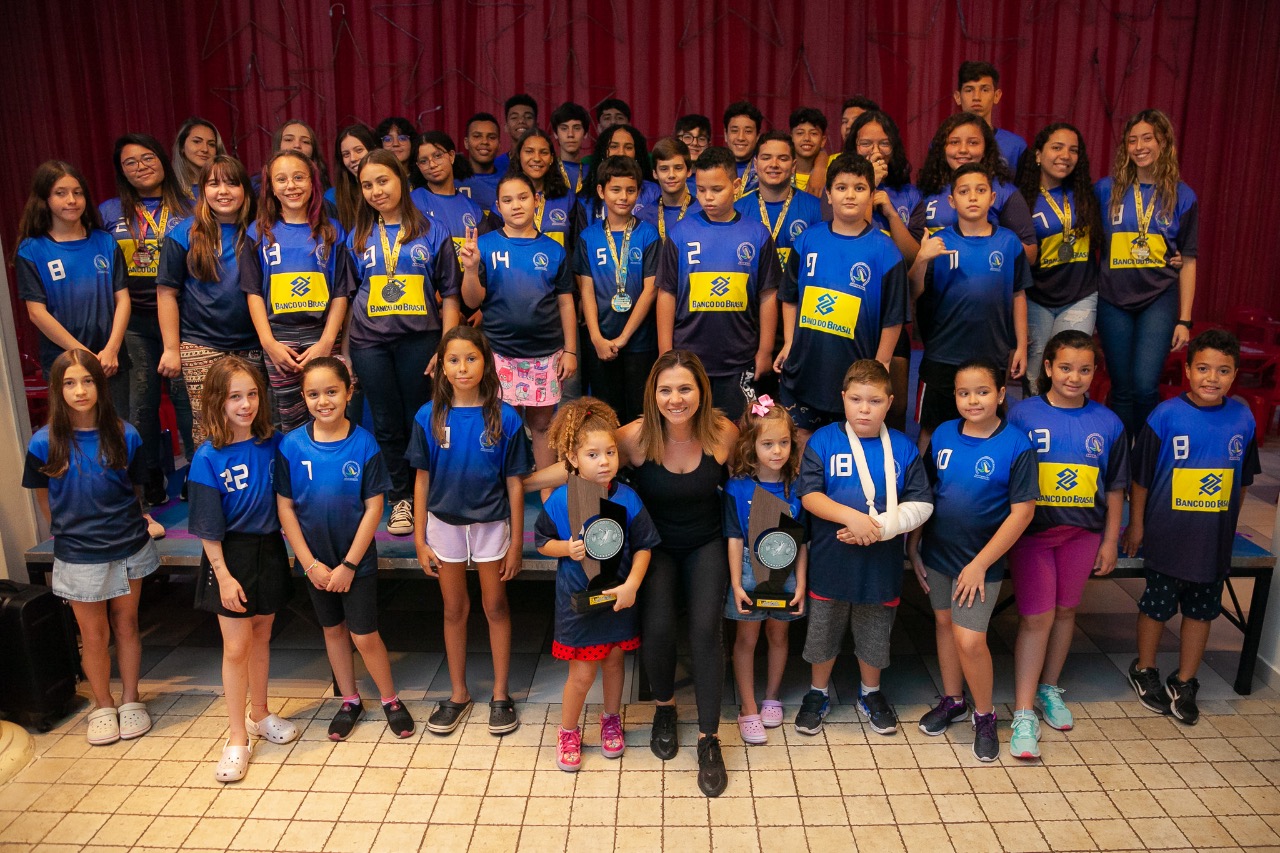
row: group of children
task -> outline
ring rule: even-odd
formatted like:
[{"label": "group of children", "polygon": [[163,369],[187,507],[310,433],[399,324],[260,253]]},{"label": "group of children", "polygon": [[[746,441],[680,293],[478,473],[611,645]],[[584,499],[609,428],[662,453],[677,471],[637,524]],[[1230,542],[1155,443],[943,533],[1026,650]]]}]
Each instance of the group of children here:
[{"label": "group of children", "polygon": [[[150,136],[125,136],[115,152],[121,198],[104,204],[108,235],[77,170],[54,160],[38,170],[17,248],[19,290],[43,336],[41,358],[50,382],[50,423],[34,436],[24,478],[48,507],[55,540],[54,589],[74,603],[95,703],[88,734],[94,744],[143,735],[151,723],[138,697],[137,585],[158,563],[136,490],[155,482],[143,423],[156,377],[185,380],[196,439],[188,479],[192,530],[205,544],[197,606],[220,615],[230,727],[217,778],[243,778],[254,735],[285,743],[298,733],[265,706],[270,623],[292,591],[282,532],[306,578],[343,702],[328,731],[341,741],[363,714],[351,652],[359,649],[394,734],[408,737],[415,724],[398,698],[377,624],[375,532],[390,497],[389,533],[412,536],[425,573],[440,580],[451,693],[425,724],[432,733],[451,733],[473,707],[466,680],[467,564],[478,568],[495,672],[488,730],[501,736],[520,724],[508,685],[511,627],[505,585],[522,565],[525,477],[556,462],[605,489],[626,514],[613,611],[578,615],[569,600],[586,587],[582,531],[571,529],[566,488],[547,493],[533,536],[540,552],[558,559],[555,654],[570,661],[557,763],[574,771],[583,759],[578,718],[597,671],[604,669],[603,753],[621,755],[622,655],[641,641],[633,606],[658,535],[637,494],[619,481],[618,424],[642,417],[658,353],[685,349],[706,377],[711,400],[740,428],[723,490],[729,578],[724,614],[738,624],[733,656],[743,740],[761,744],[784,717],[779,697],[790,619],[808,617],[804,654],[813,682],[794,720],[798,732],[819,733],[846,622],[854,637],[861,684],[857,705],[877,733],[894,734],[899,720],[880,686],[907,556],[934,611],[944,694],[919,726],[933,736],[973,714],[975,755],[988,762],[999,755],[987,628],[1006,569],[1013,575],[1020,614],[1012,754],[1038,756],[1039,724],[1071,728],[1059,681],[1085,579],[1116,565],[1125,490],[1132,492],[1126,553],[1147,542],[1148,578],[1131,681],[1144,706],[1194,723],[1197,669],[1222,588],[1242,492],[1259,469],[1249,410],[1226,398],[1240,355],[1224,333],[1204,332],[1186,351],[1191,390],[1131,429],[1085,394],[1101,362],[1091,326],[1070,313],[1130,266],[1194,267],[1194,215],[1162,181],[1144,208],[1152,145],[1171,156],[1172,138],[1150,110],[1129,122],[1107,190],[1133,191],[1138,233],[1130,240],[1125,202],[1093,197],[1082,140],[1071,125],[1048,126],[1030,148],[989,122],[1000,78],[988,64],[965,63],[955,97],[964,112],[943,122],[915,188],[895,123],[866,99],[850,101],[842,114],[843,153],[824,158],[822,113],[797,109],[790,133],[764,132],[761,113],[745,101],[725,111],[725,148],[710,146],[710,122],[687,116],[650,151],[621,101],[599,112],[595,156],[581,157],[590,115],[567,103],[539,130],[536,102],[518,95],[504,105],[511,152],[500,156],[498,119],[481,113],[467,123],[464,161],[447,135],[395,118],[339,133],[332,189],[314,132],[302,121],[281,126],[258,189],[240,162],[220,151],[209,123],[193,120],[172,161]],[[754,611],[750,506],[757,487],[774,494],[809,531],[786,584],[787,614]],[[898,430],[904,408],[910,319],[924,341],[917,445]],[[1161,684],[1154,657],[1162,625],[1183,610],[1180,669]],[[770,648],[764,701],[756,704],[754,654],[763,620]],[[1034,396],[1004,415],[1005,382],[1032,372]],[[109,679],[109,631],[114,628],[125,701],[116,709]],[[121,345],[139,337],[131,384],[121,392]],[[1048,320],[1029,324],[1030,303],[1044,306]],[[361,393],[374,431],[358,426]]]}]

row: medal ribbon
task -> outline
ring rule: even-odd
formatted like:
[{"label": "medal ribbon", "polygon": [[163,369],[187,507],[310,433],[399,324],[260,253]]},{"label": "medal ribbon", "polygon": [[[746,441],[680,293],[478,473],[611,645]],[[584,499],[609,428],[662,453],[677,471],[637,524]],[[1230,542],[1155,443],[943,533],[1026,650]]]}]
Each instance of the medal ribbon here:
[{"label": "medal ribbon", "polygon": [[791,203],[794,197],[795,191],[794,187],[790,187],[785,201],[776,223],[771,225],[769,219],[765,202],[761,193],[757,190],[759,208],[763,223],[771,232],[772,237],[776,243],[780,231],[784,222]]},{"label": "medal ribbon", "polygon": [[628,275],[627,262],[629,255],[629,248],[634,227],[637,220],[632,215],[623,233],[623,240],[620,254],[611,230],[606,220],[604,229],[606,240],[611,257],[615,264],[615,278],[617,291],[619,295],[625,294]]},{"label": "medal ribbon", "polygon": [[1063,206],[1060,208],[1046,187],[1040,186],[1040,193],[1063,225],[1064,241],[1073,232],[1072,221],[1072,212],[1069,197],[1066,190],[1063,191]]},{"label": "medal ribbon", "polygon": [[735,192],[735,199],[741,198],[745,193],[751,179],[755,172],[754,157],[748,164],[742,176],[741,181]]},{"label": "medal ribbon", "polygon": [[378,222],[379,234],[388,280],[395,280],[395,271],[402,246],[401,236],[404,230],[403,226],[398,229],[393,244],[389,244],[385,225],[380,215]]},{"label": "medal ribbon", "polygon": [[[573,188],[575,195],[580,193],[583,185],[583,174],[584,170],[579,163],[579,170],[576,184]],[[567,185],[571,183],[563,162],[559,162],[559,169]]]},{"label": "medal ribbon", "polygon": [[1149,229],[1149,225],[1153,215],[1156,199],[1158,193],[1153,187],[1153,195],[1149,205],[1144,209],[1142,197],[1139,185],[1135,180],[1133,189],[1137,218],[1139,235],[1144,243]]},{"label": "medal ribbon", "polygon": [[150,226],[156,242],[163,238],[169,217],[169,209],[167,205],[162,204],[160,208],[160,218],[158,224],[144,205],[139,204],[136,209],[139,216],[138,221],[138,242],[145,241],[146,227]]},{"label": "medal ribbon", "polygon": [[541,192],[536,193],[535,222],[535,226],[540,233],[542,230],[542,224],[545,208],[545,194]]},{"label": "medal ribbon", "polygon": [[[677,218],[677,222],[681,221],[686,214],[692,200],[692,196],[686,189],[683,195]],[[660,209],[658,220],[658,227],[661,239],[666,240],[666,235],[665,216]],[[665,206],[660,203],[661,208]]]}]

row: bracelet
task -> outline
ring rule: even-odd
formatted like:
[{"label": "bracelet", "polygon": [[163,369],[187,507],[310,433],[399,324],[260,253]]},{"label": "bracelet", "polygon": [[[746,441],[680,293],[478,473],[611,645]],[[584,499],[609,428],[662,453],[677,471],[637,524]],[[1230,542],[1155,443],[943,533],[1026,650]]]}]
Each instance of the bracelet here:
[{"label": "bracelet", "polygon": [[562,350],[562,354],[567,355],[577,356],[576,352],[566,350]]},{"label": "bracelet", "polygon": [[315,568],[320,562],[316,557],[308,568],[304,570],[304,575],[309,575],[309,572]]}]

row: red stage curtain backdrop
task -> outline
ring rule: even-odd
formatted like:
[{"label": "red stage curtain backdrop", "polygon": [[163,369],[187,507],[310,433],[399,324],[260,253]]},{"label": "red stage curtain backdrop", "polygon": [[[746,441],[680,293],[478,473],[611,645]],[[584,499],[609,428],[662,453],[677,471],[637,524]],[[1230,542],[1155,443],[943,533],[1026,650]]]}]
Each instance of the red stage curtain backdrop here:
[{"label": "red stage curtain backdrop", "polygon": [[301,117],[315,124],[331,165],[333,133],[348,122],[401,114],[459,137],[466,117],[475,110],[499,111],[504,97],[523,90],[538,98],[544,120],[558,103],[571,99],[591,106],[614,94],[632,103],[636,123],[651,139],[668,133],[678,114],[699,111],[712,116],[718,140],[723,106],[744,96],[759,104],[770,123],[784,128],[792,106],[816,105],[832,118],[830,147],[838,145],[838,106],[845,95],[865,92],[897,118],[916,167],[937,124],[952,110],[956,68],[965,58],[992,60],[1004,74],[997,123],[1030,138],[1049,121],[1070,120],[1083,129],[1097,178],[1109,167],[1125,117],[1142,108],[1158,107],[1170,114],[1177,132],[1183,176],[1202,200],[1197,318],[1222,320],[1235,306],[1261,306],[1280,314],[1280,290],[1272,286],[1270,224],[1280,220],[1280,196],[1266,179],[1280,127],[1277,91],[1280,80],[1280,5],[1262,0],[1037,0],[1015,3],[956,0],[808,3],[755,0],[636,2],[632,0],[350,0],[332,5],[314,0],[213,0],[209,2],[18,0],[9,4],[0,44],[0,77],[6,90],[0,108],[0,233],[9,252],[33,168],[52,156],[75,162],[89,177],[96,201],[114,195],[110,156],[114,137],[133,130],[152,133],[168,145],[185,117],[198,113],[218,125],[230,149],[256,170],[266,156],[270,132],[284,118]]}]

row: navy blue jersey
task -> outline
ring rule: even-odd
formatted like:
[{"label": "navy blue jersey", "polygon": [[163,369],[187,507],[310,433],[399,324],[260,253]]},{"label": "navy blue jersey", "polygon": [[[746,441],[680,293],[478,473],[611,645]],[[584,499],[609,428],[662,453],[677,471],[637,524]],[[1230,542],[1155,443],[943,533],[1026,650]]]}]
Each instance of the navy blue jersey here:
[{"label": "navy blue jersey", "polygon": [[[274,467],[274,485],[277,494],[291,500],[307,547],[325,565],[333,569],[345,559],[354,540],[365,510],[364,500],[383,494],[392,486],[380,448],[372,435],[360,426],[351,423],[348,436],[340,441],[321,442],[314,439],[314,423],[308,423],[304,428],[291,431],[280,441]],[[377,543],[372,541],[358,563],[357,576],[374,575],[377,570]]]},{"label": "navy blue jersey", "polygon": [[479,279],[486,292],[480,308],[483,313],[483,329],[494,351],[506,357],[540,358],[549,356],[565,346],[558,305],[558,295],[573,293],[571,265],[563,248],[550,237],[540,234],[532,238],[513,238],[498,230],[480,236],[477,241],[480,260]]},{"label": "navy blue jersey", "polygon": [[466,194],[459,192],[449,195],[436,194],[425,188],[416,188],[411,193],[412,202],[434,226],[442,226],[454,244],[455,254],[459,253],[465,240],[467,228],[476,228],[479,235],[498,228],[495,216],[486,213]]},{"label": "navy blue jersey", "polygon": [[[1062,219],[1042,194],[1037,199],[1031,211],[1039,249],[1036,263],[1032,266],[1033,284],[1027,291],[1028,299],[1049,308],[1067,306],[1084,298],[1097,291],[1097,269],[1091,258],[1091,242],[1087,224],[1079,221],[1079,210],[1073,190],[1061,186],[1047,191],[1063,215],[1070,207],[1074,242],[1065,242],[1065,227]],[[1060,255],[1064,246],[1069,246],[1070,256],[1065,259]]]},{"label": "navy blue jersey", "polygon": [[74,430],[68,468],[61,477],[52,478],[39,471],[49,460],[49,428],[44,426],[31,437],[21,484],[28,489],[47,489],[55,558],[70,563],[99,563],[123,559],[137,552],[150,540],[135,487],[145,481],[147,465],[140,451],[141,439],[133,425],[122,421],[128,464],[124,469],[108,469],[101,463],[98,430]]},{"label": "navy blue jersey", "polygon": [[[912,213],[920,202],[922,197],[920,191],[913,185],[908,183],[898,187],[883,185],[876,189],[885,191],[893,205],[898,218],[904,226],[909,226]],[[890,223],[877,207],[872,214],[874,224],[887,235],[890,231]]]},{"label": "navy blue jersey", "polygon": [[120,248],[125,262],[133,314],[156,314],[155,284],[159,268],[163,238],[181,221],[181,217],[170,212],[160,198],[143,199],[141,203],[146,215],[136,211],[123,211],[120,198],[112,198],[98,205],[104,229],[113,236]]},{"label": "navy blue jersey", "polygon": [[994,132],[995,141],[1006,164],[1012,172],[1016,172],[1021,156],[1027,147],[1027,143],[1021,136],[1006,129],[996,128]]},{"label": "navy blue jersey", "polygon": [[544,198],[542,214],[540,222],[535,215],[535,225],[541,233],[553,239],[563,248],[570,251],[583,223],[583,216],[577,204],[575,195],[571,192],[559,198]]},{"label": "navy blue jersey", "polygon": [[270,242],[264,244],[260,239],[257,222],[249,226],[239,260],[241,290],[263,298],[272,328],[312,328],[323,325],[332,299],[343,295],[337,288],[338,257],[343,250],[344,232],[336,221],[331,222],[337,234],[337,240],[331,248],[314,239],[309,224],[288,224],[280,220],[272,225]]},{"label": "navy blue jersey", "polygon": [[[806,229],[822,222],[821,200],[809,193],[792,189],[790,205],[785,202],[765,202],[765,208],[770,222],[765,226],[773,237],[781,266],[785,268],[796,240]],[[758,188],[735,202],[735,209],[744,219],[765,224],[761,216]],[[777,221],[785,205],[786,214],[782,222]]]},{"label": "navy blue jersey", "polygon": [[[585,614],[575,613],[571,607],[572,595],[588,589],[588,581],[582,563],[563,556],[557,562],[554,641],[575,649],[629,640],[639,635],[637,606],[617,612],[606,610]],[[610,486],[609,499],[625,507],[627,528],[617,574],[619,581],[626,581],[635,555],[638,551],[648,551],[660,544],[660,539],[652,521],[636,493],[626,485],[615,482]],[[535,545],[540,548],[550,541],[567,541],[581,532],[571,529],[566,486],[559,486],[549,497],[536,520],[534,529]]]},{"label": "navy blue jersey", "polygon": [[737,215],[729,222],[711,222],[704,213],[687,217],[670,230],[662,251],[656,286],[676,296],[674,347],[696,352],[711,377],[729,375],[753,369],[755,356],[759,346],[759,309],[761,300],[778,287],[782,276],[772,238],[764,226]]},{"label": "navy blue jersey", "polygon": [[1148,418],[1133,448],[1132,481],[1149,490],[1145,509],[1143,551],[1149,568],[1184,580],[1205,583],[1215,581],[1229,574],[1232,545],[1243,498],[1242,492],[1260,471],[1254,419],[1248,407],[1234,398],[1214,407],[1198,407],[1184,395],[1162,402]]},{"label": "navy blue jersey", "polygon": [[265,440],[249,439],[217,448],[208,440],[201,444],[191,462],[187,479],[190,511],[188,529],[191,534],[205,540],[222,541],[226,533],[263,534],[274,533],[280,529],[272,473],[281,436],[277,433]]},{"label": "navy blue jersey", "polygon": [[1035,516],[1027,532],[1034,533],[1063,524],[1093,531],[1104,530],[1107,510],[1106,493],[1126,489],[1129,482],[1129,440],[1119,419],[1111,410],[1093,400],[1078,408],[1056,408],[1043,395],[1024,400],[1013,407],[1008,418],[1009,425],[1026,433],[1036,451],[1039,489]]},{"label": "navy blue jersey", "polygon": [[1094,188],[1101,210],[1103,232],[1099,289],[1100,297],[1113,305],[1133,309],[1145,307],[1178,282],[1179,271],[1168,265],[1169,259],[1180,252],[1184,259],[1196,258],[1198,249],[1198,200],[1191,187],[1179,182],[1175,207],[1171,212],[1162,207],[1153,184],[1139,184],[1144,213],[1150,208],[1151,215],[1147,228],[1144,255],[1137,203],[1132,188],[1124,194],[1118,216],[1111,214],[1112,178],[1105,177],[1095,183]]},{"label": "navy blue jersey", "polygon": [[[338,278],[337,294],[351,299],[350,344],[352,348],[368,348],[407,336],[440,331],[442,327],[440,300],[446,297],[456,297],[460,294],[461,272],[452,241],[444,228],[429,222],[427,231],[399,248],[393,279],[388,274],[387,261],[378,226],[374,226],[362,252],[355,244],[355,232],[347,235]],[[392,247],[401,225],[386,225],[387,244]]]},{"label": "navy blue jersey", "polygon": [[[701,213],[702,209],[696,197],[691,197],[689,204],[682,210],[680,205],[668,206],[659,199],[656,204],[661,214],[661,224],[658,229],[664,240],[677,223],[687,217],[691,217]],[[659,225],[656,220],[654,225]]]},{"label": "navy blue jersey", "polygon": [[503,172],[496,171],[488,174],[476,174],[469,178],[460,182],[457,187],[460,192],[466,195],[486,213],[495,212],[498,186]]},{"label": "navy blue jersey", "polygon": [[[85,239],[59,242],[45,236],[26,239],[19,245],[15,262],[18,295],[22,300],[43,303],[51,315],[78,341],[95,354],[108,344],[114,319],[116,292],[127,287],[124,261],[114,239],[104,231],[93,231]],[[42,335],[40,339],[40,359],[42,368],[47,372],[63,350]]]},{"label": "navy blue jersey", "polygon": [[574,163],[561,159],[560,164],[569,189],[577,196],[583,195],[584,183],[589,167],[585,162]]},{"label": "navy blue jersey", "polygon": [[[645,180],[639,190],[637,201],[631,213],[636,217],[656,227],[661,203],[661,188],[656,182]],[[591,191],[578,196],[580,209],[585,224],[604,220],[606,216],[605,205],[596,192]]]},{"label": "navy blue jersey", "polygon": [[799,494],[793,483],[788,496],[786,486],[781,482],[762,482],[751,476],[739,476],[728,479],[724,487],[724,510],[723,514],[724,538],[744,540],[744,546],[749,550],[754,544],[746,542],[750,529],[750,516],[752,500],[757,485],[788,504],[792,517],[802,523],[807,523],[808,518],[802,506]]},{"label": "navy blue jersey", "polygon": [[[808,565],[809,591],[820,597],[861,604],[894,604],[901,594],[905,539],[901,536],[867,546],[856,546],[837,541],[836,532],[844,526],[810,514],[810,557]],[[865,513],[867,502],[845,429],[844,420],[819,428],[807,442],[795,492],[800,496],[820,492],[839,503]],[[899,503],[912,502],[933,502],[922,460],[913,442],[903,434],[889,429]],[[881,438],[859,438],[875,491],[875,509],[882,513],[886,508],[885,461]]]},{"label": "navy blue jersey", "polygon": [[[1031,245],[1036,243],[1036,232],[1026,202],[1015,185],[996,180],[993,189],[993,200],[987,219],[994,225],[1002,226],[1014,232],[1022,244]],[[956,226],[958,222],[958,213],[949,200],[951,189],[949,184],[937,194],[921,198],[912,211],[908,227],[912,237],[918,241],[927,233],[931,235],[946,228]]]},{"label": "navy blue jersey", "polygon": [[[604,232],[605,221],[599,221],[587,227],[578,241],[574,261],[574,274],[592,278],[599,326],[602,336],[611,340],[620,335],[631,317],[630,311],[618,312],[612,308],[611,301],[617,292],[617,266]],[[632,311],[640,296],[644,280],[657,274],[661,241],[657,228],[646,222],[638,221],[632,231],[625,264],[627,272],[625,283],[626,293],[632,298]],[[652,309],[623,350],[630,353],[656,350],[657,342],[654,315]],[[625,232],[613,230],[614,247],[621,254]]]},{"label": "navy blue jersey", "polygon": [[506,478],[529,474],[533,469],[531,446],[518,411],[506,403],[501,404],[502,437],[494,443],[487,439],[482,407],[451,407],[446,418],[444,440],[438,442],[432,430],[434,402],[428,402],[416,414],[405,458],[412,467],[430,473],[428,510],[447,524],[460,525],[506,520],[511,516]]},{"label": "navy blue jersey", "polygon": [[747,194],[757,189],[759,184],[758,175],[754,166],[754,158],[743,161],[736,162],[736,174],[738,179],[742,182],[738,193],[739,197]]},{"label": "navy blue jersey", "polygon": [[[964,421],[957,419],[940,424],[934,432],[924,458],[926,470],[934,492],[934,513],[924,526],[921,550],[922,561],[929,567],[952,578],[958,577],[962,571],[988,543],[1009,515],[1012,504],[1036,500],[1039,496],[1036,453],[1023,432],[1003,422],[989,438],[967,436],[960,430]],[[1003,579],[1006,563],[1003,555],[986,570],[985,583]]]},{"label": "navy blue jersey", "polygon": [[1022,246],[1014,233],[998,226],[990,236],[967,237],[950,227],[938,233],[947,249],[957,254],[942,254],[926,267],[924,290],[917,304],[926,358],[935,362],[958,365],[970,358],[983,356],[1000,366],[1005,366],[1016,342],[1013,318],[1013,299],[1015,294],[1027,288],[1031,282],[1030,269]]},{"label": "navy blue jersey", "polygon": [[777,295],[780,301],[797,306],[791,346],[780,380],[796,400],[825,412],[842,411],[840,381],[847,367],[858,359],[875,357],[883,329],[906,322],[907,276],[904,258],[891,239],[871,226],[856,237],[834,234],[829,223],[819,223],[799,235]]},{"label": "navy blue jersey", "polygon": [[188,263],[193,219],[187,219],[170,231],[165,241],[156,284],[179,291],[180,307],[180,337],[182,341],[223,351],[239,351],[257,349],[260,344],[250,316],[245,295],[241,289],[237,253],[236,226],[227,223],[220,226],[219,278],[215,281],[201,281],[191,271]]}]

